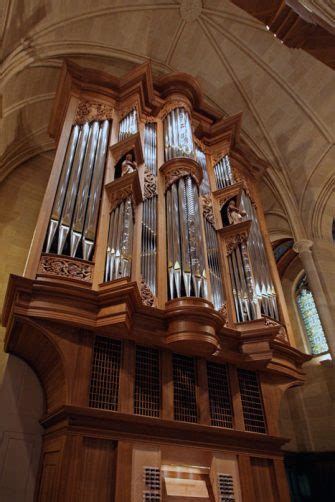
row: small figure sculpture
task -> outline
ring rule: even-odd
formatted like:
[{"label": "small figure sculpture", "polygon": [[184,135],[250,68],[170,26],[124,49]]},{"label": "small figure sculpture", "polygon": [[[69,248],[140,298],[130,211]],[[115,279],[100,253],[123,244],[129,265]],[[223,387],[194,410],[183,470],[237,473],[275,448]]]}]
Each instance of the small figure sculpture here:
[{"label": "small figure sculpture", "polygon": [[229,202],[227,213],[229,224],[235,224],[239,223],[243,221],[243,217],[246,216],[246,212],[242,210],[239,209],[235,204],[234,199]]},{"label": "small figure sculpture", "polygon": [[133,159],[132,153],[127,153],[126,156],[125,160],[122,162],[121,169],[121,176],[132,173],[133,172],[137,169],[137,164]]}]

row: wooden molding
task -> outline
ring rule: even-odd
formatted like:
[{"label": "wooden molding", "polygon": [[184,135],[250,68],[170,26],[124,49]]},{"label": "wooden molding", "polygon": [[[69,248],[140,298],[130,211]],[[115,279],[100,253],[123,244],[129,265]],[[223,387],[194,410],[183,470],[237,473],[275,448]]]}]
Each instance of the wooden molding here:
[{"label": "wooden molding", "polygon": [[168,189],[175,181],[184,176],[190,175],[195,181],[198,186],[200,186],[203,177],[202,170],[199,164],[193,159],[184,157],[172,159],[163,164],[160,168],[160,172],[164,175],[165,181],[165,189]]},{"label": "wooden molding", "polygon": [[63,406],[63,407],[45,416],[41,421],[43,427],[54,432],[65,427],[70,431],[78,429],[99,430],[104,437],[125,439],[130,437],[134,440],[174,444],[179,444],[207,448],[215,448],[238,452],[251,451],[255,454],[268,454],[281,457],[280,447],[288,441],[286,438],[272,436],[265,434],[253,433],[203,425],[146,417],[142,416],[74,406]]},{"label": "wooden molding", "polygon": [[134,204],[136,206],[143,201],[143,197],[140,183],[139,179],[138,170],[120,177],[113,181],[105,185],[105,190],[108,196],[110,203],[110,207],[111,211],[114,208],[129,196],[131,196]]},{"label": "wooden molding", "polygon": [[[212,304],[206,300],[194,298],[182,298],[168,302],[164,310],[143,304],[138,285],[128,279],[121,279],[102,284],[97,291],[89,289],[78,284],[50,278],[33,280],[11,275],[3,310],[3,323],[7,328],[5,343],[5,350],[15,353],[23,350],[16,344],[25,340],[15,331],[20,331],[26,320],[33,319],[35,323],[48,322],[50,326],[55,323],[61,323],[66,331],[70,327],[88,330],[93,335],[100,332],[105,336],[128,339],[163,348],[177,346],[180,352],[188,353],[194,351],[220,362],[229,362],[254,369],[266,368],[277,373],[287,374],[291,379],[302,382],[304,377],[301,365],[311,358],[276,338],[280,325],[266,327],[264,318],[227,327],[221,315],[213,309]],[[15,322],[20,319],[19,327]],[[193,346],[192,336],[196,342]]]},{"label": "wooden molding", "polygon": [[138,165],[144,164],[144,160],[140,135],[139,131],[138,133],[132,135],[117,143],[110,147],[110,150],[113,156],[115,165],[125,154],[130,152],[134,152],[134,159]]}]

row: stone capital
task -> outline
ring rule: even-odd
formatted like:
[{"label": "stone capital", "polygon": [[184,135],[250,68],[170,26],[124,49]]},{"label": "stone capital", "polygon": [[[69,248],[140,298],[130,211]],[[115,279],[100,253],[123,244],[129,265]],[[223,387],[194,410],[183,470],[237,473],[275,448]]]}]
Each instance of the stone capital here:
[{"label": "stone capital", "polygon": [[293,248],[296,253],[300,254],[306,252],[311,252],[311,249],[313,245],[313,241],[305,239],[303,240],[302,240],[295,242]]}]

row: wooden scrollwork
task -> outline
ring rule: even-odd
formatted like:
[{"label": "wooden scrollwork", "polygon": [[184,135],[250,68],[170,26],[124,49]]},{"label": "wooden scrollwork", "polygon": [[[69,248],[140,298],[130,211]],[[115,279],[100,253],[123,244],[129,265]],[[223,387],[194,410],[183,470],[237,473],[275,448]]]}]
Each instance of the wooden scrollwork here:
[{"label": "wooden scrollwork", "polygon": [[214,226],[215,225],[215,221],[214,216],[212,199],[210,195],[208,194],[209,195],[204,195],[202,196],[203,214],[206,219]]},{"label": "wooden scrollwork", "polygon": [[157,195],[157,187],[156,178],[152,173],[147,167],[145,167],[144,172],[144,199],[149,199]]},{"label": "wooden scrollwork", "polygon": [[54,256],[42,256],[41,260],[39,265],[38,274],[51,275],[70,278],[88,282],[92,280],[93,265],[89,263],[78,260],[70,259],[64,257]]},{"label": "wooden scrollwork", "polygon": [[77,125],[82,125],[88,122],[108,120],[112,119],[113,113],[113,106],[103,103],[99,103],[88,101],[84,101],[79,103],[76,113],[74,123]]}]

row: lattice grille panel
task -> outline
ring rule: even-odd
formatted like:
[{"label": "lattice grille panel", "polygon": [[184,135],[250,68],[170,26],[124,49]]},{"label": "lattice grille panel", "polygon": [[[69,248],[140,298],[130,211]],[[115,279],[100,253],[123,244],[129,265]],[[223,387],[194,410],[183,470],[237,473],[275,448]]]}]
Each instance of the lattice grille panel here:
[{"label": "lattice grille panel", "polygon": [[161,488],[160,469],[155,467],[144,467],[144,477],[145,489],[143,493],[143,498],[144,502],[161,502]]},{"label": "lattice grille panel", "polygon": [[233,478],[231,475],[227,474],[220,474],[219,473],[218,478],[219,498],[220,502],[234,502],[235,500],[234,493]]},{"label": "lattice grille panel", "polygon": [[177,354],[173,354],[173,367],[174,389],[174,419],[188,422],[197,422],[196,388],[196,381],[195,362],[193,358]]},{"label": "lattice grille panel", "polygon": [[160,413],[160,379],[159,356],[159,351],[151,348],[136,346],[136,366],[135,379],[134,402],[134,413],[141,415],[156,417],[159,417]]},{"label": "lattice grille panel", "polygon": [[233,428],[233,421],[231,401],[228,376],[227,373],[227,369],[226,365],[207,362],[207,367],[208,387],[211,418],[211,425],[216,426],[220,426],[229,428]]},{"label": "lattice grille panel", "polygon": [[121,360],[121,351],[122,347],[120,341],[98,336],[95,341],[93,359],[90,387],[89,398],[89,406],[92,407],[117,411],[118,405],[119,379]]},{"label": "lattice grille panel", "polygon": [[266,428],[262,400],[260,385],[259,384],[257,374],[254,372],[242,369],[238,369],[238,375],[243,411],[245,427],[247,431],[253,432],[266,433]]}]

